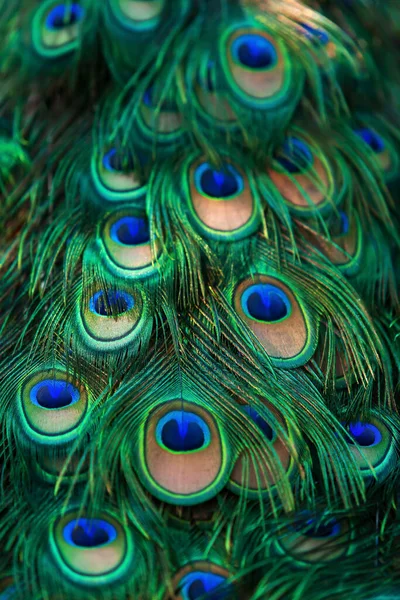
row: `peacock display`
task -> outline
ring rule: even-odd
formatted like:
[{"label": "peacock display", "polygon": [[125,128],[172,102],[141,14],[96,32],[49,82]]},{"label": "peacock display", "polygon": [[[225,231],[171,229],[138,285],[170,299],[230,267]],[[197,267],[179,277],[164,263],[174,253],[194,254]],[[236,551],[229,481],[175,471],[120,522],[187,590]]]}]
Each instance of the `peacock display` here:
[{"label": "peacock display", "polygon": [[400,0],[0,0],[0,600],[400,600],[400,309]]}]

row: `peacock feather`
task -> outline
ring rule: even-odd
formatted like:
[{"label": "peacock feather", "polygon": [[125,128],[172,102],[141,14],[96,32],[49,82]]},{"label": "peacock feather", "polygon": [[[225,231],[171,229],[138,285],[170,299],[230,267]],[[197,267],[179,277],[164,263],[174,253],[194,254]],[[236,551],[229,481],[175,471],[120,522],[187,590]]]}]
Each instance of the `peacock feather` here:
[{"label": "peacock feather", "polygon": [[399,291],[400,224],[399,203],[400,163],[400,8],[397,0],[69,0],[0,0],[0,455],[0,600],[392,600],[400,598],[399,454],[400,330]]}]

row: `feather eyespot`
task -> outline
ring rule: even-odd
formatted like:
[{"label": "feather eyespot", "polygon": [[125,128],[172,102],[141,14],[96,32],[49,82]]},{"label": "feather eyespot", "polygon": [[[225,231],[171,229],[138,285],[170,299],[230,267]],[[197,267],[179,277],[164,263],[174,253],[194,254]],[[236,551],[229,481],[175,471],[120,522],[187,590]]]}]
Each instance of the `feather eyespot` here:
[{"label": "feather eyespot", "polygon": [[209,600],[228,600],[233,589],[227,589],[226,582],[226,578],[218,574],[196,571],[185,576],[180,584],[181,590],[180,594],[183,600],[199,600],[205,598]]},{"label": "feather eyespot", "polygon": [[39,54],[46,58],[57,58],[65,55],[77,48],[80,29],[85,15],[85,10],[81,4],[76,2],[68,3],[58,3],[53,0],[49,0],[41,5],[37,10],[32,21],[32,38],[34,47]]},{"label": "feather eyespot", "polygon": [[[150,229],[147,217],[144,213],[133,209],[123,211],[119,211],[109,216],[102,227],[100,237],[102,244],[106,251],[106,260],[112,270],[133,277],[142,277],[153,274],[156,269],[155,261],[156,257],[153,257]],[[157,244],[155,244],[155,250],[157,253]]]},{"label": "feather eyespot", "polygon": [[207,237],[218,239],[234,240],[246,237],[255,231],[259,224],[259,218],[248,179],[241,169],[229,162],[225,162],[217,168],[202,159],[191,164],[189,169],[190,203],[189,208],[194,224],[199,231]]},{"label": "feather eyespot", "polygon": [[[239,456],[231,473],[228,488],[240,496],[246,489],[246,496],[250,499],[259,499],[261,495],[269,495],[273,488],[283,477],[292,475],[294,466],[289,449],[282,433],[273,428],[267,417],[260,414],[254,407],[246,406],[242,409],[251,419],[260,431],[267,444],[271,447],[273,453],[270,457],[263,449],[263,445],[254,439],[248,442],[249,450],[244,450]],[[272,407],[267,407],[267,410],[282,427],[286,429],[285,423],[281,415]]]},{"label": "feather eyespot", "polygon": [[[325,324],[321,322],[321,337],[315,355],[316,362],[321,372],[328,378],[333,377],[336,389],[349,388],[356,378],[355,372],[351,367],[351,361],[345,344],[342,335],[335,329],[330,342],[328,332]],[[334,347],[334,353],[329,351],[330,346]]]},{"label": "feather eyespot", "polygon": [[398,165],[398,155],[389,140],[382,136],[379,131],[380,127],[378,122],[377,128],[365,126],[353,130],[358,139],[362,140],[363,144],[368,147],[385,176],[385,180],[389,181],[392,177],[397,175]]},{"label": "feather eyespot", "polygon": [[174,600],[202,600],[206,598],[209,600],[227,600],[236,597],[233,584],[228,583],[229,575],[228,571],[217,564],[206,561],[198,561],[187,565],[180,570],[175,576],[173,580],[174,595],[173,596]]},{"label": "feather eyespot", "polygon": [[294,137],[290,137],[285,140],[283,147],[277,155],[276,160],[284,170],[291,174],[296,174],[301,173],[308,169],[313,163],[313,154],[308,145],[301,139]]},{"label": "feather eyespot", "polygon": [[174,99],[168,97],[161,99],[158,103],[157,92],[153,86],[147,89],[143,96],[140,112],[139,122],[142,132],[153,140],[153,135],[156,131],[158,140],[168,142],[176,138],[176,136],[182,132],[182,117],[178,110],[177,104]]},{"label": "feather eyespot", "polygon": [[87,344],[95,349],[107,351],[116,350],[125,346],[138,335],[146,319],[144,303],[141,292],[137,290],[131,293],[122,289],[115,290],[98,290],[86,301],[82,301],[79,317],[80,330]]},{"label": "feather eyespot", "polygon": [[237,117],[222,86],[218,80],[215,60],[208,60],[205,67],[200,69],[194,85],[194,101],[201,113],[208,119],[212,118],[214,126],[219,123],[221,127],[236,127]]},{"label": "feather eyespot", "polygon": [[276,438],[276,433],[271,426],[264,417],[259,414],[256,409],[250,406],[245,406],[243,409],[263,433],[265,437],[269,442],[273,442]]},{"label": "feather eyespot", "polygon": [[67,374],[60,370],[46,370],[31,376],[23,387],[19,403],[20,414],[26,435],[41,444],[58,444],[67,442],[77,436],[81,425],[86,415],[88,406],[88,397],[86,389],[76,381],[71,381]]},{"label": "feather eyespot", "polygon": [[[292,76],[292,64],[283,43],[264,30],[254,26],[236,26],[224,32],[220,40],[220,53],[224,77],[228,86],[242,104],[262,109],[271,106],[275,107],[287,101],[291,88],[293,92],[293,97],[297,97],[297,85],[301,90],[302,82],[302,76],[294,83]],[[294,91],[293,83],[296,88]]]},{"label": "feather eyespot", "polygon": [[[165,403],[151,413],[147,419],[142,432],[138,452],[142,459],[137,462],[138,473],[144,486],[157,498],[170,504],[187,505],[194,505],[214,497],[225,486],[228,476],[230,450],[222,431],[211,414],[198,405],[191,402],[174,400]],[[181,473],[179,477],[174,476],[177,472]],[[202,468],[207,463],[207,469]]]},{"label": "feather eyespot", "polygon": [[357,423],[351,423],[348,428],[349,436],[348,434],[347,440],[349,444],[356,444],[362,447],[371,447],[375,446],[380,443],[382,439],[382,435],[378,428],[374,425],[369,423],[355,422]]},{"label": "feather eyespot", "polygon": [[[44,481],[53,485],[57,482],[68,485],[73,481],[78,482],[88,481],[88,472],[90,464],[88,457],[83,458],[82,452],[75,452],[71,458],[68,453],[69,452],[60,452],[60,456],[47,453],[39,456],[35,465],[37,475]],[[62,479],[59,478],[62,473]]]},{"label": "feather eyespot", "polygon": [[329,226],[329,230],[332,240],[337,247],[323,245],[323,251],[332,262],[334,264],[345,269],[347,274],[351,274],[357,269],[363,245],[362,227],[358,218],[356,215],[349,216],[345,211],[339,211],[337,216],[331,222]]},{"label": "feather eyespot", "polygon": [[371,480],[375,479],[381,481],[387,476],[396,462],[397,440],[391,428],[379,418],[373,416],[366,422],[360,421],[350,423],[346,429],[347,431],[345,438],[349,446],[349,448],[362,474],[367,480]]},{"label": "feather eyespot", "polygon": [[120,202],[138,199],[145,194],[146,188],[141,181],[138,173],[140,169],[139,159],[136,161],[130,151],[125,149],[123,150],[112,147],[99,156],[94,154],[92,158],[91,169],[92,179],[96,189],[102,199],[111,202]]},{"label": "feather eyespot", "polygon": [[64,574],[69,578],[82,584],[96,585],[115,580],[125,573],[131,561],[132,541],[129,533],[115,518],[108,514],[102,514],[90,519],[78,515],[78,513],[73,512],[66,515],[57,521],[51,532],[50,543],[53,557]]},{"label": "feather eyespot", "polygon": [[327,221],[330,238],[326,238],[319,233],[311,229],[303,228],[304,237],[307,239],[327,257],[332,263],[340,268],[346,275],[350,276],[357,272],[363,253],[363,230],[359,219],[356,214],[350,215],[346,212],[341,210],[336,213],[332,213],[331,217]]},{"label": "feather eyespot", "polygon": [[316,325],[311,317],[309,312],[294,290],[290,289],[284,282],[276,278],[261,274],[258,274],[241,282],[233,293],[233,304],[236,312],[258,339],[260,343],[273,361],[279,366],[298,366],[307,362],[315,351],[316,343]]},{"label": "feather eyespot", "polygon": [[326,518],[321,520],[308,515],[306,510],[304,514],[299,516],[289,528],[279,536],[278,546],[280,550],[293,556],[293,558],[301,563],[324,563],[339,559],[351,551],[351,534],[349,525],[347,521],[339,521],[333,517]]},{"label": "feather eyespot", "polygon": [[378,133],[373,130],[369,128],[361,128],[363,129],[358,129],[353,132],[366,143],[371,150],[376,154],[382,153],[385,149],[385,143],[382,137]]},{"label": "feather eyespot", "polygon": [[313,216],[316,210],[324,210],[340,200],[340,189],[334,194],[334,183],[327,162],[316,146],[304,136],[294,134],[287,137],[281,148],[276,152],[272,166],[268,171],[269,176],[279,192],[293,212],[305,217]]},{"label": "feather eyespot", "polygon": [[102,163],[105,170],[111,172],[125,173],[129,172],[134,171],[134,164],[133,157],[129,154],[125,155],[121,155],[114,147],[103,156]]},{"label": "feather eyespot", "polygon": [[125,20],[133,29],[153,29],[158,25],[160,16],[165,6],[165,0],[114,0],[114,4]]}]

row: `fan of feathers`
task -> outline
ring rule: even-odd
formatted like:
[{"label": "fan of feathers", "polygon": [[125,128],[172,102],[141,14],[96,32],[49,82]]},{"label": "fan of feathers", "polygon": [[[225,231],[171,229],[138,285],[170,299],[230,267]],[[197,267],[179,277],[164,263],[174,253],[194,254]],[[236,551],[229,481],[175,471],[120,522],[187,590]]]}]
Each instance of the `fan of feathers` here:
[{"label": "fan of feathers", "polygon": [[394,0],[8,0],[0,0],[0,600],[400,600],[400,522],[398,508],[400,485],[400,309],[400,3]]}]

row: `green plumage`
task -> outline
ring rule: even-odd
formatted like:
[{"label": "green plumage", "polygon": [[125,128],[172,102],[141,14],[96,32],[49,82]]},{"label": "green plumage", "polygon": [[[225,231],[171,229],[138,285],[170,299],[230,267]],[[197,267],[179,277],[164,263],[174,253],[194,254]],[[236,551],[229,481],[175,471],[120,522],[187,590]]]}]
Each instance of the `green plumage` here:
[{"label": "green plumage", "polygon": [[0,465],[0,600],[235,600],[379,600],[397,598],[400,581],[398,506],[400,422],[398,412],[400,360],[399,273],[400,83],[399,67],[400,13],[396,2],[308,0],[79,0],[19,0],[0,2],[0,272]]}]

